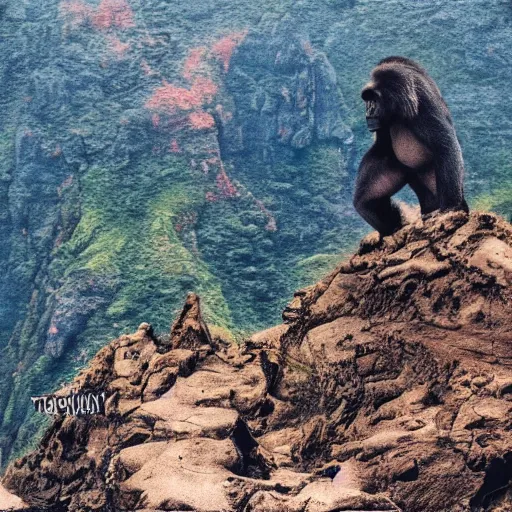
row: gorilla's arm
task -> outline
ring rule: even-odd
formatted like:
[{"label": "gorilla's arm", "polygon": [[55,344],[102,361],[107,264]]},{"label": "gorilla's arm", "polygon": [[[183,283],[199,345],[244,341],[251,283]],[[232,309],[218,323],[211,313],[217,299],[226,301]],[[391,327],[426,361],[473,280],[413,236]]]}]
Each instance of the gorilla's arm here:
[{"label": "gorilla's arm", "polygon": [[440,210],[444,211],[452,209],[459,209],[468,210],[463,193],[463,183],[464,167],[461,149],[451,119],[439,113],[420,116],[416,123],[411,123],[411,129],[417,137],[432,152],[436,179],[436,187]]},{"label": "gorilla's arm", "polygon": [[355,187],[354,200],[354,206],[358,213],[375,229],[379,231],[383,237],[391,234],[401,227],[402,223],[399,207],[392,201],[391,196],[400,190],[406,183],[405,173],[400,167],[393,154],[389,152],[390,145],[386,146],[377,140],[363,158],[359,168]]}]

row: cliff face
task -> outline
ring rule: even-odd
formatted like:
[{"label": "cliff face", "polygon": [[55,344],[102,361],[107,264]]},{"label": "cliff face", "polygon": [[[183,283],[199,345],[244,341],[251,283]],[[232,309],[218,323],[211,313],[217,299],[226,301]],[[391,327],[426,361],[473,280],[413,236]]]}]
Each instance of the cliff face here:
[{"label": "cliff face", "polygon": [[493,214],[459,212],[433,216],[422,223],[411,224],[382,242],[371,234],[361,242],[358,252],[318,284],[298,292],[283,314],[284,324],[255,334],[239,348],[212,334],[202,319],[198,296],[190,295],[169,336],[156,338],[149,324],[142,324],[135,334],[122,336],[101,350],[64,393],[74,390],[107,390],[106,416],[58,417],[36,450],[8,466],[2,484],[35,510],[96,511],[104,510],[293,511],[384,511],[433,512],[506,511],[512,506],[512,375],[510,302],[512,298],[512,226]]}]

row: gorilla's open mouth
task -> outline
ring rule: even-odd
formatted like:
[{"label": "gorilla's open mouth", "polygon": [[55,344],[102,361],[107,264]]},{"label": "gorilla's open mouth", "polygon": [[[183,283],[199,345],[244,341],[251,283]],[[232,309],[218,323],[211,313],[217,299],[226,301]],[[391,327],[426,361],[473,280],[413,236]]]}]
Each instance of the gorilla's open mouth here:
[{"label": "gorilla's open mouth", "polygon": [[381,124],[379,112],[379,107],[377,101],[372,99],[366,101],[366,117],[368,129],[373,132],[381,128]]}]

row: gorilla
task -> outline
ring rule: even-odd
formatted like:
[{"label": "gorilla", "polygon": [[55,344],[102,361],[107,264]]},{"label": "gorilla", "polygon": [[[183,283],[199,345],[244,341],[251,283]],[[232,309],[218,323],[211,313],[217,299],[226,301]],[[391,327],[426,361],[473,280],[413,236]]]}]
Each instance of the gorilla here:
[{"label": "gorilla", "polygon": [[366,105],[366,117],[368,129],[376,134],[374,143],[362,159],[356,181],[354,197],[354,206],[358,213],[383,236],[391,235],[402,226],[402,217],[398,205],[390,198],[408,183],[419,199],[422,216],[437,210],[468,210],[463,191],[463,178],[464,168],[461,150],[450,113],[435,82],[420,65],[410,59],[393,56],[381,60],[371,73],[371,80],[363,89],[361,95]]}]

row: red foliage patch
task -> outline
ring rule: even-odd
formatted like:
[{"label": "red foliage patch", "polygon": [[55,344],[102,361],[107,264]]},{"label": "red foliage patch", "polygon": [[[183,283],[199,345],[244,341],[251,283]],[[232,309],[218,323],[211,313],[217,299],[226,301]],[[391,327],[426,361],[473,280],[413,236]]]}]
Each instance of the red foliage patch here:
[{"label": "red foliage patch", "polygon": [[130,6],[126,0],[101,0],[101,1],[91,19],[91,23],[96,29],[105,30],[112,28],[116,28],[123,29],[130,28],[135,26],[133,12]]},{"label": "red foliage patch", "polygon": [[155,110],[171,114],[175,113],[178,110],[190,110],[201,106],[203,102],[203,98],[197,90],[191,90],[176,86],[170,83],[164,81],[163,85],[156,88],[151,96],[145,103],[145,107],[151,110]]},{"label": "red foliage patch", "polygon": [[193,128],[199,130],[204,129],[208,129],[212,128],[215,124],[214,119],[209,113],[203,112],[192,112],[189,116],[189,122]]},{"label": "red foliage patch", "polygon": [[177,140],[176,139],[172,139],[170,145],[170,152],[173,153],[181,153],[181,149]]},{"label": "red foliage patch", "polygon": [[191,92],[196,96],[201,98],[201,103],[208,103],[212,102],[214,97],[217,93],[218,89],[217,85],[211,80],[209,78],[199,77],[194,80],[191,88]]},{"label": "red foliage patch", "polygon": [[[179,128],[183,127],[183,121],[188,122],[191,127],[198,130],[211,129],[215,124],[214,118],[208,113],[201,110],[202,106],[213,101],[214,96],[217,92],[217,86],[212,80],[202,77],[197,77],[192,84],[190,89],[174,86],[176,85],[164,81],[163,85],[155,89],[150,97],[145,104],[146,109],[155,111],[152,118],[154,128],[158,127],[160,123],[160,119],[156,112],[164,114],[175,117],[167,120],[166,128]],[[185,112],[189,112],[188,116],[179,115]]]},{"label": "red foliage patch", "polygon": [[[182,127],[183,122],[197,130],[208,130],[215,126],[215,118],[202,108],[212,103],[218,91],[218,85],[208,76],[208,59],[216,58],[222,61],[225,71],[229,69],[229,64],[233,51],[246,35],[246,31],[231,34],[217,41],[210,50],[205,47],[198,47],[190,49],[183,67],[182,76],[187,80],[191,82],[189,87],[182,87],[164,80],[161,86],[156,87],[145,103],[145,108],[154,112],[153,119],[153,125],[157,128],[160,124],[160,118],[155,117],[156,113],[165,115],[164,120],[164,126],[168,129],[172,128],[177,129]],[[224,113],[221,105],[217,105],[217,110],[224,122],[232,118],[231,112]],[[141,66],[145,74],[149,75],[154,73],[146,61],[142,61]],[[178,152],[176,146],[171,142],[171,152]],[[208,165],[203,163],[203,172],[208,173]],[[175,123],[181,124],[181,126],[171,126]],[[230,182],[226,190],[230,190]],[[229,197],[230,192],[226,192]]]},{"label": "red foliage patch", "polygon": [[238,192],[235,186],[231,182],[225,171],[221,170],[216,178],[216,185],[221,197],[226,198],[232,198],[237,196]]},{"label": "red foliage patch", "polygon": [[247,30],[244,31],[232,33],[220,39],[215,43],[213,45],[211,49],[213,55],[219,59],[222,63],[226,73],[229,69],[230,61],[234,50],[243,40],[247,34]]},{"label": "red foliage patch", "polygon": [[80,0],[72,0],[70,1],[62,1],[60,4],[60,12],[71,26],[80,26],[89,23],[97,30],[107,30],[112,28],[123,29],[134,27],[135,25],[133,12],[127,0],[101,0],[100,5],[96,8]]},{"label": "red foliage patch", "polygon": [[182,76],[188,80],[191,80],[193,75],[196,73],[201,72],[201,65],[206,54],[208,50],[204,47],[199,47],[197,48],[193,48],[189,50],[188,56],[185,62],[182,74]]},{"label": "red foliage patch", "polygon": [[60,3],[59,8],[61,15],[65,18],[66,22],[73,26],[79,26],[84,24],[88,22],[93,14],[93,8],[89,5],[80,0],[73,0],[71,1],[64,1]]}]

